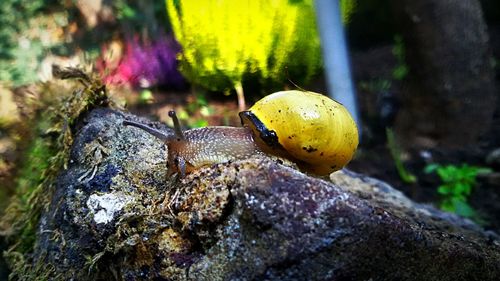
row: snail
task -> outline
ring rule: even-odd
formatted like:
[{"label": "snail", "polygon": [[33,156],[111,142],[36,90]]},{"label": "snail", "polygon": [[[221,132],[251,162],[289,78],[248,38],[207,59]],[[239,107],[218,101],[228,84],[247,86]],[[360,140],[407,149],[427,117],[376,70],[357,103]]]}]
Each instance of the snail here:
[{"label": "snail", "polygon": [[174,120],[174,135],[169,135],[143,124],[126,120],[123,124],[138,127],[159,138],[166,143],[168,152],[168,174],[179,173],[182,177],[200,167],[216,163],[222,163],[238,159],[244,159],[257,154],[270,154],[288,159],[296,163],[301,170],[319,175],[326,175],[343,167],[351,160],[358,145],[358,131],[354,120],[343,105],[323,95],[311,92],[293,90],[277,92],[263,98],[257,102],[249,110],[238,113],[243,127],[213,126],[182,131],[177,117],[174,111],[169,111],[169,116]]}]

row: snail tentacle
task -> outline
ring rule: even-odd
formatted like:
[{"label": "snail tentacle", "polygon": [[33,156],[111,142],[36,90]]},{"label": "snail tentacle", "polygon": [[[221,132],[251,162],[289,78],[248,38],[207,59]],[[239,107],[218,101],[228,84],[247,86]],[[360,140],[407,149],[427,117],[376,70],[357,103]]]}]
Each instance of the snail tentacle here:
[{"label": "snail tentacle", "polygon": [[168,112],[169,117],[171,117],[174,125],[174,130],[176,137],[178,137],[179,140],[185,140],[185,136],[180,125],[180,123],[175,111],[173,110],[172,110]]},{"label": "snail tentacle", "polygon": [[128,120],[124,120],[122,123],[125,125],[136,127],[141,129],[147,132],[161,140],[165,142],[169,140],[172,137],[164,132],[163,132],[148,126],[144,124],[133,121]]}]

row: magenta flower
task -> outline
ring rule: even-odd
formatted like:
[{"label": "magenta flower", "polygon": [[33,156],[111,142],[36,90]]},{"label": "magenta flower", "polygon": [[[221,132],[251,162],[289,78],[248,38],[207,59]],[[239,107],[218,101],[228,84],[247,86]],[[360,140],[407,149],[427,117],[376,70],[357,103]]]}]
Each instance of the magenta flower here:
[{"label": "magenta flower", "polygon": [[177,57],[177,53],[181,50],[179,45],[171,36],[162,36],[155,41],[143,43],[136,39],[127,40],[124,54],[116,68],[112,69],[106,69],[109,64],[105,59],[101,58],[96,62],[97,68],[104,77],[105,84],[122,84],[129,85],[133,87],[141,87],[146,88],[154,86],[162,86],[174,88],[180,88],[185,86],[185,80],[178,70]]}]

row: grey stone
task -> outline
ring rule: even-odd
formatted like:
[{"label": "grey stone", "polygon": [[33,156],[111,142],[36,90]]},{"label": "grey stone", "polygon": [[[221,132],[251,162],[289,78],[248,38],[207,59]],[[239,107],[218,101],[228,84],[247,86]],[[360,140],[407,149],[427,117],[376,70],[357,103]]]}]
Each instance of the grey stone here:
[{"label": "grey stone", "polygon": [[[318,178],[307,175],[272,159],[262,156],[229,163],[218,164],[195,171],[182,179],[166,177],[166,150],[161,142],[143,131],[122,125],[124,118],[147,122],[131,115],[106,109],[94,109],[81,123],[75,139],[68,168],[60,173],[51,203],[42,214],[38,228],[33,263],[53,267],[58,277],[64,280],[298,280],[500,280],[500,244],[496,233],[486,232],[468,220],[413,202],[384,182],[345,170],[334,173],[330,178]],[[170,130],[161,125],[150,123],[160,129]]]}]

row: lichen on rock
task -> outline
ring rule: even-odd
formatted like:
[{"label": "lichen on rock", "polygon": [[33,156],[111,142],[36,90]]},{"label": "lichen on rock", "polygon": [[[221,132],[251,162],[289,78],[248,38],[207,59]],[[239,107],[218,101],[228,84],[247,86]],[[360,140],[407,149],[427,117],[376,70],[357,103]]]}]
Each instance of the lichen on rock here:
[{"label": "lichen on rock", "polygon": [[94,220],[96,224],[104,224],[108,223],[114,219],[114,214],[122,210],[127,204],[133,203],[130,197],[120,193],[107,193],[102,195],[94,194],[90,195],[87,201],[87,207],[89,210],[89,215],[93,216]]}]

